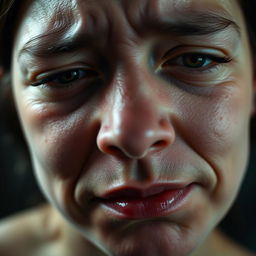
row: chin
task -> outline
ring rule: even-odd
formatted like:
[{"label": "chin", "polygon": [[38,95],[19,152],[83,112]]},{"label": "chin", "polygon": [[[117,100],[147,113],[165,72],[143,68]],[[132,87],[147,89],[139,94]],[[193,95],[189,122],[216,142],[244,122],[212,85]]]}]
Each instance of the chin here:
[{"label": "chin", "polygon": [[[139,256],[143,255],[150,256],[186,256],[190,255],[197,247],[199,243],[196,241],[201,240],[188,229],[179,227],[175,224],[158,221],[135,223],[130,225],[121,231],[113,237],[111,237],[109,247],[113,249],[107,254],[113,256]],[[107,240],[109,238],[104,238]]]}]

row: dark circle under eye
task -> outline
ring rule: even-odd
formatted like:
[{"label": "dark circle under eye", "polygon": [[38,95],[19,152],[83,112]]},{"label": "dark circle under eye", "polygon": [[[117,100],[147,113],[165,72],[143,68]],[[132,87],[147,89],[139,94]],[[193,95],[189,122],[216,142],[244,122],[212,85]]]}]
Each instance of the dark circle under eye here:
[{"label": "dark circle under eye", "polygon": [[183,65],[190,68],[199,68],[203,66],[206,62],[206,57],[199,54],[187,54],[182,57],[182,59]]}]

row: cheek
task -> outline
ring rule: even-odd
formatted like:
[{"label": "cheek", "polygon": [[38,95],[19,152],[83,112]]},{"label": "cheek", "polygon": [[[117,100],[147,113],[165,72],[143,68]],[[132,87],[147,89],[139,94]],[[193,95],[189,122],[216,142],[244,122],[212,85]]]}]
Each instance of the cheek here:
[{"label": "cheek", "polygon": [[248,90],[249,85],[241,82],[241,84],[237,85],[232,84],[217,88],[211,96],[192,101],[183,110],[184,121],[183,126],[180,123],[182,134],[186,139],[190,146],[213,170],[217,179],[217,185],[213,195],[213,199],[217,205],[225,205],[227,201],[232,201],[236,194],[242,179],[247,162],[248,152],[249,125],[250,121],[251,102],[250,102],[252,90]]},{"label": "cheek", "polygon": [[181,129],[185,138],[186,136],[189,142],[190,140],[198,151],[211,156],[212,157],[225,157],[225,155],[230,154],[233,150],[237,150],[236,144],[247,141],[245,139],[248,134],[249,123],[250,119],[250,102],[247,101],[250,99],[250,94],[237,86],[226,86],[217,90],[211,95],[202,99],[195,99],[190,101],[190,104],[184,104],[185,108],[183,106],[184,127]]},{"label": "cheek", "polygon": [[49,104],[26,103],[24,99],[22,102],[18,102],[18,106],[24,131],[28,142],[33,161],[45,174],[54,176],[60,179],[65,180],[70,179],[74,180],[78,176],[83,164],[89,153],[94,148],[93,139],[96,135],[97,125],[91,121],[92,110],[88,108],[84,107],[68,113],[64,113]]}]

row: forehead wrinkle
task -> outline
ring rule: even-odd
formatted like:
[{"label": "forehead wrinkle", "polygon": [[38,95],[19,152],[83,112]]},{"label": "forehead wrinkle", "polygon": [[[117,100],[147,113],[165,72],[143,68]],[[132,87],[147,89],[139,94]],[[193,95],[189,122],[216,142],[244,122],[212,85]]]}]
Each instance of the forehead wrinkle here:
[{"label": "forehead wrinkle", "polygon": [[[51,14],[44,33],[34,37],[25,45],[23,50],[28,52],[31,50],[40,49],[41,43],[48,38],[51,46],[55,40],[56,41],[72,35],[75,31],[81,35],[85,34],[100,35],[101,41],[109,39],[111,33],[116,34],[115,28],[122,27],[122,24],[127,24],[120,31],[125,31],[116,36],[114,43],[123,36],[120,34],[126,34],[131,32],[133,27],[133,33],[141,25],[140,32],[157,24],[165,28],[164,22],[166,22],[166,29],[175,33],[175,27],[178,23],[181,29],[184,24],[184,32],[199,33],[195,29],[200,29],[200,23],[205,32],[211,33],[226,28],[230,23],[224,19],[220,19],[210,10],[207,15],[204,13],[202,7],[200,12],[196,10],[191,10],[192,0],[147,0],[140,0],[139,5],[137,0],[122,1],[115,5],[115,1],[105,2],[94,0],[75,0],[68,2],[61,2],[52,0],[49,2],[55,2],[54,8],[54,12],[49,10],[50,8],[40,2],[43,6],[45,10],[44,12],[48,10]],[[193,24],[197,23],[197,27],[187,26],[187,24]],[[213,26],[207,31],[207,25],[211,25],[211,22]],[[171,20],[171,31],[168,27]],[[76,29],[73,28],[76,23]]]},{"label": "forehead wrinkle", "polygon": [[[240,29],[237,23],[235,23],[233,18],[226,7],[221,5],[218,0],[214,3],[204,1],[182,0],[141,0],[140,5],[137,4],[136,0],[131,0],[125,4],[128,21],[131,25],[140,33],[151,28],[154,30],[164,31],[164,30],[175,33],[180,34],[179,33],[184,27],[184,32],[183,36],[190,33],[200,35],[201,30],[201,35],[213,33],[232,25],[240,36]],[[178,28],[175,32],[175,25]]]},{"label": "forehead wrinkle", "polygon": [[73,12],[73,10],[66,2],[64,5],[60,4],[56,6],[56,11],[55,13],[50,20],[48,29],[51,31],[54,30],[59,31],[63,31],[63,30],[71,27],[75,22],[75,16]]},{"label": "forehead wrinkle", "polygon": [[[31,4],[30,12],[34,20],[38,21],[43,20],[45,20],[45,23],[50,23],[46,20],[50,18],[50,21],[66,20],[70,19],[72,17],[72,12],[74,12],[75,8],[75,4],[74,0],[64,1],[66,0],[55,1],[57,0],[47,0],[49,1],[42,0],[38,0]],[[74,18],[76,16],[74,15],[73,15]]]},{"label": "forehead wrinkle", "polygon": [[100,8],[99,7],[96,0],[87,0],[89,1],[79,0],[81,1],[77,1],[77,10],[80,21],[80,25],[79,32],[81,34],[85,33],[90,35],[97,34],[98,36],[105,37],[108,32],[109,28],[109,20],[106,13],[107,13],[107,5],[101,3]]},{"label": "forehead wrinkle", "polygon": [[81,6],[81,13],[82,20],[81,24],[82,26],[80,29],[81,34],[85,31],[100,41],[100,46],[104,47],[108,46],[106,44],[112,45],[116,50],[115,46],[119,44],[129,44],[135,40],[136,42],[133,29],[127,21],[126,13],[126,9],[124,5],[125,1],[119,0],[111,0],[107,1],[99,0],[89,0],[89,2],[81,0],[78,0]]},{"label": "forehead wrinkle", "polygon": [[188,6],[189,5],[184,5],[184,3],[189,1],[190,2],[192,0],[177,0],[179,1],[171,0],[168,1],[164,0],[142,0],[138,2],[137,0],[132,0],[126,1],[126,0],[122,3],[125,8],[127,15],[127,17],[130,23],[133,27],[139,27],[139,24],[142,24],[146,22],[144,21],[153,21],[149,23],[152,23],[157,22],[164,19],[165,15],[166,17],[165,12],[168,12],[169,16],[173,16],[173,17],[177,16],[177,11],[179,11],[179,7],[181,10]]},{"label": "forehead wrinkle", "polygon": [[55,11],[51,13],[51,15],[47,21],[47,25],[41,34],[34,37],[28,41],[20,51],[17,58],[20,58],[23,53],[28,53],[33,56],[40,57],[45,57],[62,53],[73,51],[93,42],[100,46],[107,40],[110,28],[111,15],[113,14],[112,9],[107,5],[101,5],[102,8],[98,8],[97,1],[85,1],[73,0],[72,10],[69,5],[61,5],[55,7]]},{"label": "forehead wrinkle", "polygon": [[[76,13],[74,4],[71,4],[71,0],[69,3],[65,2],[59,2],[53,6],[55,11],[49,11],[49,5],[47,9],[44,2],[37,2],[40,6],[40,12],[36,11],[32,12],[32,16],[38,15],[37,16],[44,16],[44,19],[38,19],[43,21],[48,17],[46,22],[39,22],[38,27],[42,26],[42,32],[39,34],[34,36],[25,43],[19,53],[18,58],[25,52],[30,53],[40,52],[40,48],[44,48],[43,47],[47,41],[55,42],[61,39],[67,38],[72,36],[76,31],[75,27],[78,26],[79,21],[78,21]],[[50,2],[55,2],[54,0]]]}]

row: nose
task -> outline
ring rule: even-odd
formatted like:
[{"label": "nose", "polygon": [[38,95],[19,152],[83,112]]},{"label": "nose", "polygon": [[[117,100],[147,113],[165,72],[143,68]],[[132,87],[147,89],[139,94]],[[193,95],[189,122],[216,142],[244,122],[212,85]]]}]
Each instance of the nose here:
[{"label": "nose", "polygon": [[146,79],[135,79],[134,74],[131,76],[126,76],[126,78],[118,79],[113,87],[113,94],[106,104],[105,110],[102,114],[101,125],[97,138],[97,144],[99,149],[106,154],[115,155],[119,155],[121,154],[129,158],[138,159],[142,158],[151,152],[154,152],[162,150],[174,142],[175,137],[175,133],[168,114],[164,106],[164,102],[154,93],[152,86],[146,86],[151,82]]}]

